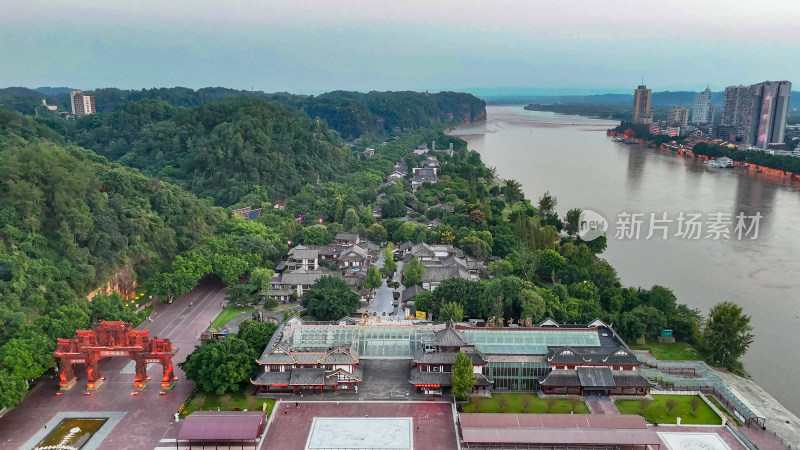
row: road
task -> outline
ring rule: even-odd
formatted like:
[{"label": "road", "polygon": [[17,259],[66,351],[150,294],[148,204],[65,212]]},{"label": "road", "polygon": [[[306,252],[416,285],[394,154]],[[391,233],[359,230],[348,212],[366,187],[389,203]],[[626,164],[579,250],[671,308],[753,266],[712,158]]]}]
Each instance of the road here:
[{"label": "road", "polygon": [[[393,295],[395,289],[388,287],[387,280],[384,279],[381,287],[377,291],[375,297],[370,302],[368,310],[370,313],[374,312],[380,315],[385,312],[387,316],[395,314],[397,312],[397,308],[392,304],[394,300]],[[398,262],[398,269],[395,273],[394,277],[399,281],[402,266],[402,262]],[[379,268],[383,268],[384,258],[382,253],[375,265]],[[396,291],[400,292],[402,287]]]},{"label": "road", "polygon": [[96,391],[84,396],[86,375],[82,366],[76,364],[75,371],[80,380],[74,388],[60,396],[55,395],[58,390],[58,378],[43,377],[19,405],[0,418],[0,448],[31,448],[61,421],[65,413],[86,412],[118,413],[121,418],[98,448],[103,449],[151,449],[157,446],[161,438],[175,433],[176,425],[172,417],[194,388],[194,383],[185,379],[179,365],[198,343],[197,337],[221,311],[224,293],[222,284],[203,282],[194,289],[179,298],[171,305],[155,302],[152,320],[147,320],[136,329],[150,330],[150,337],[169,338],[178,351],[173,360],[178,381],[174,389],[159,396],[161,371],[160,365],[149,365],[148,374],[155,380],[138,395],[132,396],[134,375],[129,358],[108,358],[101,361],[100,370],[107,381]]}]

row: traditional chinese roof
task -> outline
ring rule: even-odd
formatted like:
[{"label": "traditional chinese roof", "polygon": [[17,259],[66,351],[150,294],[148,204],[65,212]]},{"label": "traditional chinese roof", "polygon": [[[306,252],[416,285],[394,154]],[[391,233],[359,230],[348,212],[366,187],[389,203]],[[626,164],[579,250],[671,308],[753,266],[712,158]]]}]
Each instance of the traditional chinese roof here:
[{"label": "traditional chinese roof", "polygon": [[433,384],[439,385],[443,387],[448,387],[452,385],[452,373],[432,372],[420,372],[419,369],[412,369],[410,376],[409,383],[414,385]]},{"label": "traditional chinese roof", "polygon": [[292,364],[297,363],[295,359],[289,351],[284,349],[280,347],[274,347],[266,353],[257,361],[261,364]]},{"label": "traditional chinese roof", "polygon": [[353,233],[340,233],[336,234],[334,239],[337,241],[357,241],[358,237],[358,235]]},{"label": "traditional chinese roof", "polygon": [[402,301],[407,301],[415,297],[421,293],[426,291],[420,286],[418,285],[414,285],[410,287],[403,290],[401,297]]},{"label": "traditional chinese roof", "polygon": [[582,387],[599,387],[608,388],[615,387],[616,385],[611,369],[606,367],[578,367],[576,370]]},{"label": "traditional chinese roof", "polygon": [[575,370],[554,370],[549,373],[546,378],[539,383],[543,386],[562,387],[577,387],[581,386],[581,383],[577,373]]},{"label": "traditional chinese roof", "polygon": [[[453,352],[437,352],[425,353],[424,351],[420,351],[415,356],[413,360],[415,364],[422,365],[450,365],[454,364],[457,353]],[[473,365],[477,365],[482,366],[488,363],[482,354],[478,352],[465,352],[465,355],[469,357],[472,361]]]},{"label": "traditional chinese roof", "polygon": [[348,350],[342,347],[338,347],[324,354],[317,362],[320,364],[333,365],[350,365],[359,363],[358,353],[356,349],[352,349]]},{"label": "traditional chinese roof", "polygon": [[291,370],[291,376],[289,385],[296,386],[319,385],[323,385],[325,380],[325,369],[321,368],[296,368]]},{"label": "traditional chinese roof", "polygon": [[312,259],[317,259],[319,255],[319,250],[315,249],[303,248],[295,247],[289,251],[290,257],[295,260]]},{"label": "traditional chinese roof", "polygon": [[435,333],[435,344],[439,347],[461,347],[467,345],[460,333],[456,331],[453,323],[451,320],[445,329]]},{"label": "traditional chinese roof", "polygon": [[349,260],[362,261],[368,258],[368,251],[365,249],[357,245],[349,247],[343,251],[340,256],[340,260]]},{"label": "traditional chinese roof", "polygon": [[421,278],[421,282],[425,283],[440,282],[450,279],[456,278],[460,278],[468,280],[470,279],[470,273],[465,269],[457,266],[449,267],[427,266],[424,271]]},{"label": "traditional chinese roof", "polygon": [[255,385],[285,386],[288,386],[290,381],[291,375],[291,371],[287,371],[283,372],[261,372],[255,380],[251,379],[251,383]]},{"label": "traditional chinese roof", "polygon": [[574,348],[568,346],[551,350],[550,355],[548,355],[548,362],[552,365],[580,365],[587,364],[589,361],[578,353]]},{"label": "traditional chinese roof", "polygon": [[619,387],[647,387],[651,388],[655,386],[655,384],[647,379],[637,371],[633,370],[623,371],[616,370],[611,372],[616,386]]},{"label": "traditional chinese roof", "polygon": [[359,382],[363,380],[363,375],[360,368],[352,372],[352,373],[340,368],[332,371],[327,372],[325,376],[326,382],[329,380],[336,380],[340,375],[351,379]]},{"label": "traditional chinese roof", "polygon": [[621,347],[607,355],[603,360],[603,363],[610,366],[618,365],[629,366],[637,366],[641,365],[641,361],[639,361],[633,353],[624,347]]}]

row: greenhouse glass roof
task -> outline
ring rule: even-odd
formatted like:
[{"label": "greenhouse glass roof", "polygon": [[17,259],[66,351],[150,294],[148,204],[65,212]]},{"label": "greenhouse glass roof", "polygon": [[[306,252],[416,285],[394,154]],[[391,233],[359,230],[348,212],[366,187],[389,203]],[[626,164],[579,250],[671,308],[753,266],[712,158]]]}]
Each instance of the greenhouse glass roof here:
[{"label": "greenhouse glass roof", "polygon": [[547,353],[550,346],[557,347],[567,346],[578,347],[601,347],[600,338],[596,329],[582,330],[537,329],[533,330],[511,330],[503,329],[499,330],[485,329],[467,329],[461,330],[467,342],[474,345],[477,350],[487,354],[538,354],[543,355]]}]

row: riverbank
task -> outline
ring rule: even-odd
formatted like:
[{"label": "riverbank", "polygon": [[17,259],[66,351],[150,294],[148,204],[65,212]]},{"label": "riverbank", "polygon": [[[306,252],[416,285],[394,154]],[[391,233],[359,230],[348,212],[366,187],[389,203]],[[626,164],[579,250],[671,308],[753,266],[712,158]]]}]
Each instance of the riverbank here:
[{"label": "riverbank", "polygon": [[[480,153],[482,160],[503,178],[519,181],[527,198],[535,199],[548,190],[557,197],[559,214],[571,208],[591,209],[607,219],[610,227],[608,247],[602,255],[616,270],[622,284],[648,288],[656,284],[671,288],[680,301],[705,313],[718,301],[729,300],[741,305],[752,320],[756,337],[749,351],[742,359],[746,370],[760,386],[777,398],[791,411],[800,411],[800,395],[791,379],[780,374],[800,370],[800,347],[793,345],[791,333],[800,322],[800,305],[792,300],[791,292],[796,289],[795,274],[800,268],[796,255],[800,245],[792,230],[800,219],[800,209],[796,208],[800,184],[765,172],[754,173],[745,165],[726,171],[709,169],[697,158],[657,147],[648,152],[638,145],[620,145],[602,137],[620,123],[525,110],[520,106],[489,106],[487,123],[459,127],[452,133],[468,141],[470,148]],[[761,213],[758,239],[706,239],[705,234],[697,239],[684,239],[671,233],[666,239],[645,239],[649,231],[645,222],[638,237],[616,238],[614,220],[622,213],[642,213],[646,219],[654,209],[668,213],[672,221],[681,211],[753,215]],[[749,176],[738,175],[746,170]]]}]

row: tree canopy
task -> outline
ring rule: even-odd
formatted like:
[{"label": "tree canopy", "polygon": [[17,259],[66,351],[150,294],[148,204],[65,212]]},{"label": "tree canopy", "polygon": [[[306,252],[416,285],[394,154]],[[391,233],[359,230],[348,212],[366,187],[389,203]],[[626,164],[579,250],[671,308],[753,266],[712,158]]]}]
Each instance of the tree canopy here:
[{"label": "tree canopy", "polygon": [[238,392],[241,384],[248,381],[251,375],[255,364],[256,352],[244,340],[234,337],[220,340],[214,339],[209,340],[195,348],[193,352],[187,356],[186,360],[181,366],[188,379],[194,380],[198,387],[205,392],[220,395],[230,392]]},{"label": "tree canopy", "polygon": [[349,315],[355,311],[360,305],[360,296],[349,287],[343,278],[329,276],[325,276],[320,278],[312,288],[306,292],[303,298],[303,303],[311,314],[320,320],[336,320]]}]

